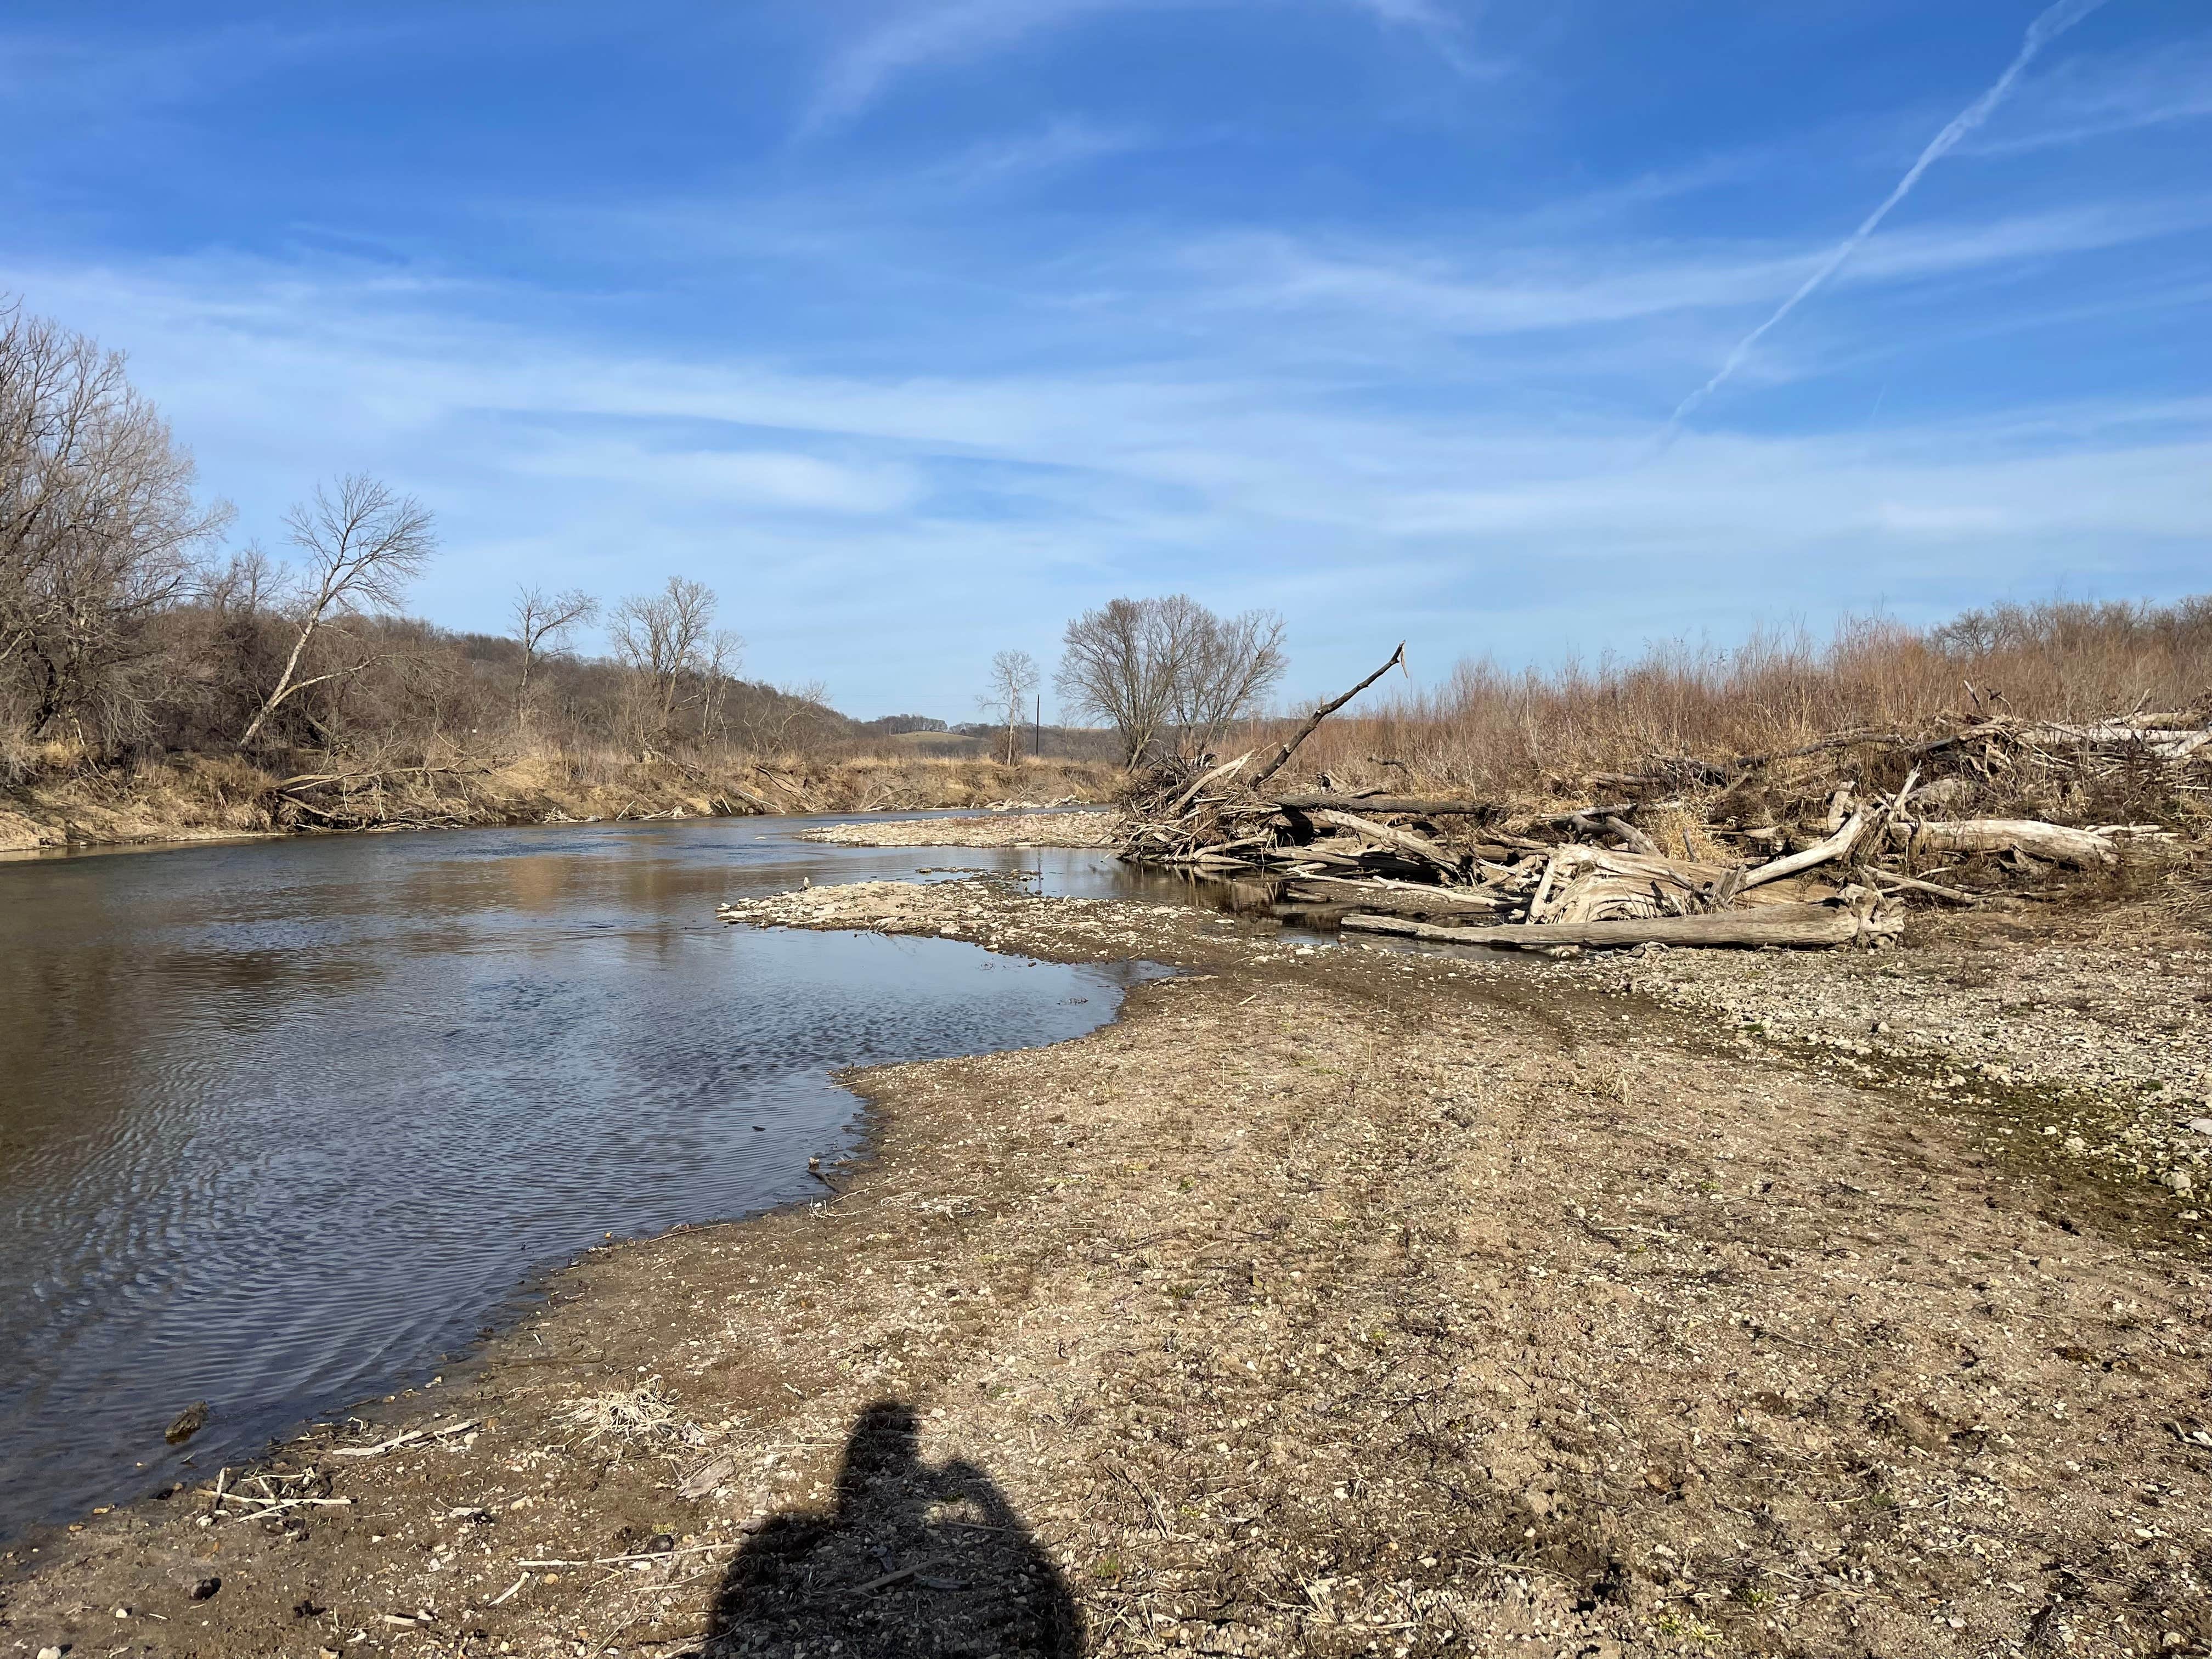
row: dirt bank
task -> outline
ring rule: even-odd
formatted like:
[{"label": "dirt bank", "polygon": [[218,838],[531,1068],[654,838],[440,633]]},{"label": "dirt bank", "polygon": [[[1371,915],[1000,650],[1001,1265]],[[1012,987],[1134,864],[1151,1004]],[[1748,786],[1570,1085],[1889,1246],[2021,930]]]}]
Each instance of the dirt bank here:
[{"label": "dirt bank", "polygon": [[[1069,1653],[2202,1653],[2212,1650],[2211,1278],[2179,1195],[2096,1160],[1992,1147],[1987,1108],[1895,1073],[1839,1072],[1723,1019],[1607,988],[1624,964],[1462,958],[1315,944],[1264,924],[1150,904],[1032,899],[989,882],[825,888],[744,907],[750,922],[878,927],[1071,960],[1150,957],[1187,972],[1133,993],[1118,1024],[1048,1050],[871,1070],[855,1079],[880,1115],[880,1156],[821,1206],[597,1252],[560,1278],[536,1315],[442,1385],[285,1450],[230,1520],[209,1517],[205,1487],[44,1540],[0,1603],[0,1644],[106,1654]],[[1668,961],[1680,1000],[1709,994]]]},{"label": "dirt bank", "polygon": [[762,814],[781,815],[979,807],[1009,797],[1107,799],[1115,781],[1109,769],[1078,763],[1028,762],[1012,769],[986,760],[866,757],[836,762],[770,757],[698,767],[668,760],[580,763],[556,757],[532,756],[461,763],[434,772],[406,771],[373,780],[363,775],[298,787],[299,777],[321,778],[319,769],[287,777],[234,757],[178,757],[124,769],[63,768],[0,787],[0,853],[381,827],[440,827]]},{"label": "dirt bank", "polygon": [[1121,816],[1112,811],[1056,811],[829,825],[801,832],[799,839],[830,844],[872,847],[914,846],[1096,848],[1114,845]]}]

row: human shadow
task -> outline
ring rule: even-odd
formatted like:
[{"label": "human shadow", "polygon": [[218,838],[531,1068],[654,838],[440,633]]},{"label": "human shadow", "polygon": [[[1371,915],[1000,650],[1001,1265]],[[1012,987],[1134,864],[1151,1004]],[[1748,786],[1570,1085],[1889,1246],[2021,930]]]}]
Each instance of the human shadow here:
[{"label": "human shadow", "polygon": [[832,1512],[776,1516],[744,1547],[723,1577],[710,1610],[705,1649],[708,1659],[739,1655],[836,1656],[842,1659],[1078,1659],[1085,1646],[1081,1620],[1064,1579],[993,1480],[964,1460],[928,1465],[920,1455],[917,1418],[911,1406],[887,1400],[866,1407],[848,1439]]}]

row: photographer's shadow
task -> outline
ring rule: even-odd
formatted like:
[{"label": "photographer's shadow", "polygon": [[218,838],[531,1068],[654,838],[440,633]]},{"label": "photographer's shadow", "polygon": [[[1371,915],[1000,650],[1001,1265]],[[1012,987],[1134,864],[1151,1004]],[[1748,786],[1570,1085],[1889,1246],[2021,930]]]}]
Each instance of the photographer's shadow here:
[{"label": "photographer's shadow", "polygon": [[832,1514],[776,1516],[745,1546],[723,1577],[709,1614],[706,1655],[839,1655],[839,1659],[1075,1658],[1085,1650],[1080,1619],[1064,1580],[990,1478],[963,1461],[927,1465],[919,1455],[917,1419],[910,1406],[883,1401],[864,1411],[848,1437]]}]

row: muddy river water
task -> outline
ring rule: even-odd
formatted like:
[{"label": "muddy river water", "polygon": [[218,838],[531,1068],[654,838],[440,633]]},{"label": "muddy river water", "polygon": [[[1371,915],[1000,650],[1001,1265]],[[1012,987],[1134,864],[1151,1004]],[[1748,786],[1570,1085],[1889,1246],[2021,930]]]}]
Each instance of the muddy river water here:
[{"label": "muddy river water", "polygon": [[[994,956],[958,941],[750,930],[716,923],[717,899],[951,866],[1030,872],[1043,891],[1109,896],[1129,882],[1103,854],[1009,849],[846,848],[794,842],[794,823],[757,819],[359,836],[0,863],[0,1537],[233,1463],[295,1424],[420,1376],[514,1307],[532,1274],[599,1240],[743,1214],[819,1193],[806,1168],[858,1145],[857,1100],[830,1079],[839,1066],[1038,1044],[1076,1036],[1110,1018],[1142,965],[1059,966]],[[203,1400],[210,1420],[185,1445],[167,1446],[164,1426]]]}]

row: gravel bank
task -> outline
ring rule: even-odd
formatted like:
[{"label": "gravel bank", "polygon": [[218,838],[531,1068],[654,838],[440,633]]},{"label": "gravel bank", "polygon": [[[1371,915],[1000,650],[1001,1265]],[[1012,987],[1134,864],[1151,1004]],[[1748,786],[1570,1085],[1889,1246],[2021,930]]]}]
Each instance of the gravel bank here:
[{"label": "gravel bank", "polygon": [[1121,818],[1113,811],[1063,811],[1046,813],[927,818],[830,825],[802,832],[798,839],[830,844],[867,847],[1022,847],[1093,848],[1114,845]]},{"label": "gravel bank", "polygon": [[[743,1653],[1457,1654],[2203,1652],[2212,1641],[2212,1300],[2203,1252],[2173,1231],[2172,1194],[1993,1156],[1972,1106],[1883,1076],[1822,1071],[1705,1014],[1610,993],[1619,965],[1467,958],[1339,946],[1179,907],[1028,897],[991,880],[821,888],[741,907],[747,925],[864,926],[1062,959],[1147,957],[1185,971],[1133,993],[1119,1024],[1055,1048],[872,1070],[854,1079],[878,1113],[879,1152],[819,1206],[592,1253],[465,1373],[283,1454],[333,1505],[201,1523],[205,1492],[104,1518],[52,1540],[0,1601],[0,1642],[166,1654],[676,1655]],[[398,1430],[465,1429],[394,1444]]]}]

